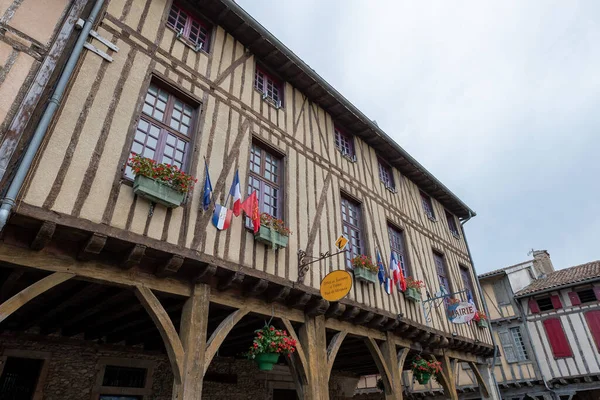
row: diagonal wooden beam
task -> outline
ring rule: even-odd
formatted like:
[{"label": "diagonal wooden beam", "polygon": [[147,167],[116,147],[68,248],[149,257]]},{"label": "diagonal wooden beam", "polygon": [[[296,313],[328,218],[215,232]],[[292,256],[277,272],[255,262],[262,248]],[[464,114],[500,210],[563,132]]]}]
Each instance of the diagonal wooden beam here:
[{"label": "diagonal wooden beam", "polygon": [[184,351],[182,343],[172,322],[164,308],[158,299],[150,289],[140,285],[136,285],[135,290],[135,294],[156,325],[163,340],[167,351],[176,383],[180,385],[182,381],[184,358]]},{"label": "diagonal wooden beam", "polygon": [[204,371],[203,375],[205,374],[217,351],[227,336],[233,328],[249,311],[248,306],[235,311],[227,316],[218,326],[209,338],[207,342],[204,364]]},{"label": "diagonal wooden beam", "polygon": [[386,394],[388,395],[392,394],[392,376],[390,371],[387,365],[386,365],[384,357],[377,343],[374,339],[370,337],[364,338],[364,342],[372,356],[378,369],[384,383]]},{"label": "diagonal wooden beam", "polygon": [[479,386],[482,397],[486,398],[490,397],[489,395],[490,391],[487,384],[482,375],[476,364],[473,362],[468,362],[468,364],[473,372],[475,376]]},{"label": "diagonal wooden beam", "polygon": [[282,321],[289,334],[296,342],[296,355],[299,361],[299,365],[296,367],[302,369],[298,372],[305,377],[309,377],[309,366],[306,354],[297,334],[290,320],[286,318],[282,318]]},{"label": "diagonal wooden beam", "polygon": [[344,330],[345,331],[341,331],[334,335],[329,344],[327,350],[327,371],[326,378],[328,382],[330,377],[330,376],[335,359],[344,340],[348,332]]},{"label": "diagonal wooden beam", "polygon": [[74,274],[57,272],[46,277],[24,289],[0,305],[0,322],[2,322],[22,306],[34,298],[54,287],[74,277]]}]

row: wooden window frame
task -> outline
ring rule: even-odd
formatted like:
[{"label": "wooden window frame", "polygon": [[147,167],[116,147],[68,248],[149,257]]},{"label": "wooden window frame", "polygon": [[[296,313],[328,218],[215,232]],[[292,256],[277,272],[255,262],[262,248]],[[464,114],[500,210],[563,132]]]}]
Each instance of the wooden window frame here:
[{"label": "wooden window frame", "polygon": [[[99,400],[100,396],[104,395],[129,396],[140,396],[144,400],[148,400],[152,399],[153,392],[152,388],[154,375],[154,371],[156,367],[156,362],[151,360],[107,357],[103,357],[98,360],[96,369],[98,372],[96,378],[95,384],[92,391],[92,400]],[[104,375],[106,366],[130,367],[146,369],[146,378],[144,388],[130,388],[107,386],[103,386]]]},{"label": "wooden window frame", "polygon": [[[436,269],[435,271],[438,278],[438,284],[443,285],[442,278],[446,280],[447,284],[446,290],[449,294],[454,292],[452,282],[450,276],[448,265],[444,254],[434,249],[433,251],[434,265]],[[444,273],[443,277],[440,273],[439,267],[436,262],[436,256],[440,258],[442,262],[442,268]]]},{"label": "wooden window frame", "polygon": [[[167,17],[166,26],[175,31],[176,35],[196,51],[204,51],[205,53],[209,53],[211,46],[211,42],[213,34],[213,29],[211,25],[198,17],[186,7],[182,6],[179,1],[174,1],[172,4]],[[194,22],[198,25],[198,38],[194,41],[190,36]],[[182,14],[185,15],[181,33],[176,26],[179,21],[179,18]],[[205,36],[206,36],[205,40],[199,40],[201,31],[199,29],[203,29],[206,31]],[[177,8],[177,16],[175,20],[175,24],[172,23],[173,15],[172,15],[174,8]],[[203,44],[199,49],[198,47],[199,41]]]},{"label": "wooden window frame", "polygon": [[[347,269],[352,270],[351,259],[359,255],[367,255],[366,249],[367,247],[365,240],[363,225],[363,219],[362,204],[348,195],[342,194],[341,196],[340,209],[341,215],[342,231],[349,240],[348,246],[349,246],[348,250],[346,253],[346,265]],[[349,214],[349,207],[354,207],[358,218],[357,225],[354,225],[344,220],[344,211],[346,208],[346,213]],[[360,245],[360,252],[355,252],[353,247],[351,232],[357,232]],[[346,234],[345,229],[349,230]]]},{"label": "wooden window frame", "polygon": [[334,126],[334,134],[335,146],[338,151],[342,154],[342,156],[352,162],[357,162],[356,156],[355,143],[354,136],[346,132],[338,126]]},{"label": "wooden window frame", "polygon": [[29,359],[42,360],[42,364],[33,394],[32,400],[40,400],[44,399],[44,392],[43,392],[46,382],[48,374],[50,361],[52,353],[51,352],[27,350],[15,349],[7,348],[2,351],[0,358],[0,376],[2,375],[4,368],[9,357],[16,358],[24,358]]},{"label": "wooden window frame", "polygon": [[[546,337],[553,355],[555,359],[569,358],[573,358],[573,352],[566,334],[560,317],[546,318],[542,323]],[[559,339],[564,342],[559,344],[567,346],[564,348],[558,348],[554,345],[559,345],[551,338]],[[562,336],[560,338],[557,336]],[[553,334],[554,336],[549,335]]]},{"label": "wooden window frame", "polygon": [[[264,67],[256,63],[254,77],[254,89],[261,93],[262,99],[279,109],[284,107],[284,87],[282,79],[278,78]],[[277,90],[277,95],[275,98],[273,90],[269,91],[269,83],[272,88]],[[259,83],[259,76],[262,80],[262,87]]]},{"label": "wooden window frame", "polygon": [[[247,194],[250,195],[252,190],[257,190],[252,185],[252,180],[254,179],[259,182],[259,186],[257,195],[259,203],[259,213],[267,212],[270,216],[271,213],[263,210],[266,195],[264,188],[268,186],[278,191],[277,204],[277,215],[271,215],[278,219],[285,220],[284,212],[285,196],[285,155],[260,141],[253,138],[250,148],[247,187]],[[266,178],[266,157],[267,153],[273,159],[278,160],[278,182],[276,183]],[[260,159],[259,163],[260,172],[253,171],[252,166],[253,154],[254,148],[260,149]],[[246,218],[246,227],[251,228],[252,224],[249,218]]]},{"label": "wooden window frame", "polygon": [[447,210],[445,208],[445,214],[448,227],[449,231],[454,237],[458,239],[460,238],[460,234],[458,226],[456,222],[456,219],[454,215]]},{"label": "wooden window frame", "polygon": [[384,184],[385,188],[393,193],[396,193],[396,189],[395,182],[393,174],[393,168],[389,164],[379,157],[378,158],[378,167],[379,177],[380,181]]},{"label": "wooden window frame", "polygon": [[[522,362],[529,361],[529,356],[525,338],[521,331],[520,326],[516,326],[512,327],[509,327],[508,330],[512,337],[515,348],[515,354],[517,358],[517,362]],[[518,333],[520,339],[515,337],[515,329]],[[522,354],[518,351],[521,350]]]},{"label": "wooden window frame", "polygon": [[[167,139],[169,135],[174,136],[178,143],[179,141],[184,142],[186,147],[184,151],[180,169],[184,172],[188,172],[192,153],[197,134],[197,128],[198,116],[200,112],[200,104],[177,89],[164,82],[158,78],[152,78],[149,85],[146,89],[141,102],[139,114],[131,139],[130,148],[130,156],[134,151],[134,147],[136,143],[141,143],[136,135],[138,131],[145,136],[142,146],[142,156],[149,139],[151,126],[153,126],[159,130],[157,141],[152,159],[157,163],[161,163],[164,156],[167,145]],[[159,120],[152,115],[145,113],[143,110],[146,104],[146,99],[152,87],[156,88],[157,92],[157,100],[161,90],[168,95],[162,120]],[[192,111],[187,135],[170,126],[171,119],[177,99],[185,106],[191,107]],[[123,169],[123,179],[127,181],[133,181],[133,177],[128,175],[128,167]],[[148,125],[148,131],[144,132],[140,127],[142,122]],[[173,158],[178,150],[175,144]],[[153,106],[153,112],[156,108],[156,100]]]},{"label": "wooden window frame", "polygon": [[[405,277],[411,276],[410,264],[408,260],[408,254],[406,250],[406,242],[403,230],[392,224],[388,222],[388,233],[391,251],[397,254],[399,260]],[[396,247],[394,242],[400,243],[401,248]],[[398,236],[396,233],[400,234],[399,235],[399,239],[393,240],[394,236]]]},{"label": "wooden window frame", "polygon": [[433,202],[431,196],[430,196],[421,190],[419,190],[421,201],[422,207],[425,214],[430,220],[436,222],[437,220],[435,215],[435,211],[433,206]]},{"label": "wooden window frame", "polygon": [[492,288],[494,292],[494,296],[498,305],[508,305],[511,303],[510,296],[504,277],[497,280],[492,283]]}]

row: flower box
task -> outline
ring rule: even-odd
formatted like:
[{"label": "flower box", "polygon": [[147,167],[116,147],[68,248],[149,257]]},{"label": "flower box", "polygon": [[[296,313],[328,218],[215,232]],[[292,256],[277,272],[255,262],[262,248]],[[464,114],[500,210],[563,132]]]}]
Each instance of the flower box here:
[{"label": "flower box", "polygon": [[136,195],[147,199],[152,202],[164,205],[169,208],[175,208],[180,206],[185,197],[185,193],[178,191],[163,183],[148,177],[141,175],[136,175],[134,181],[133,190]]},{"label": "flower box", "polygon": [[269,245],[273,247],[287,247],[288,241],[288,236],[283,235],[275,230],[265,226],[261,225],[259,230],[254,236],[256,241]]},{"label": "flower box", "polygon": [[421,300],[421,295],[420,290],[419,290],[415,288],[412,288],[408,287],[404,293],[405,298],[416,303],[420,302]]},{"label": "flower box", "polygon": [[478,327],[482,329],[485,329],[489,327],[487,320],[483,319],[479,319],[481,320],[476,321]]},{"label": "flower box", "polygon": [[359,281],[362,281],[366,283],[376,283],[377,281],[377,274],[374,272],[365,268],[359,267],[354,267],[354,278]]}]

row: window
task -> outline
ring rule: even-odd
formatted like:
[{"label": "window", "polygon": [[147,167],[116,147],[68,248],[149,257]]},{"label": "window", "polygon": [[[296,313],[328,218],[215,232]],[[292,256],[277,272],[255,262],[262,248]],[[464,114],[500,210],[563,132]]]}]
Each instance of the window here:
[{"label": "window", "polygon": [[345,156],[355,161],[355,153],[353,137],[347,134],[341,130],[337,127],[335,127],[335,145],[338,150]]},{"label": "window", "polygon": [[500,305],[505,305],[510,304],[510,299],[505,279],[501,279],[497,280],[493,283],[493,288],[497,304]]},{"label": "window", "polygon": [[551,301],[550,297],[546,297],[544,298],[540,298],[536,300],[540,311],[544,311],[553,310],[554,308]]},{"label": "window", "polygon": [[579,290],[576,292],[581,303],[597,302],[596,296],[593,289],[589,288],[590,289],[583,289]]},{"label": "window", "polygon": [[446,264],[443,255],[436,252],[434,252],[433,255],[439,282],[440,286],[444,288],[448,294],[451,293],[451,289],[449,280],[447,270]]},{"label": "window", "polygon": [[409,272],[407,264],[407,259],[405,255],[404,245],[404,241],[403,232],[388,224],[388,232],[390,241],[390,245],[392,253],[395,254],[396,258],[400,263],[402,271],[405,277],[409,276]]},{"label": "window", "polygon": [[454,215],[449,212],[445,210],[446,219],[447,221],[449,230],[453,236],[458,237],[459,237],[459,232]]},{"label": "window", "polygon": [[[153,83],[148,89],[144,102],[142,113],[137,126],[131,152],[154,160],[159,163],[166,163],[174,165],[181,169],[185,170],[186,158],[189,151],[195,113],[195,108]],[[128,165],[124,173],[127,178],[134,179],[131,169]]]},{"label": "window", "polygon": [[600,310],[588,311],[590,312],[585,313],[585,317],[590,331],[594,339],[598,351],[600,352]]},{"label": "window", "polygon": [[257,66],[255,74],[255,88],[263,94],[263,98],[269,101],[278,107],[282,107],[282,86],[280,81],[264,71],[264,70]]},{"label": "window", "polygon": [[514,327],[509,329],[513,339],[515,346],[516,352],[516,356],[518,361],[523,361],[528,360],[527,350],[526,349],[521,332],[519,327]]},{"label": "window", "polygon": [[394,192],[395,192],[395,186],[394,182],[392,169],[384,160],[378,159],[379,178],[384,184],[386,188]]},{"label": "window", "polygon": [[12,357],[7,357],[0,379],[0,398],[9,400],[12,399],[32,399],[34,394],[38,388],[40,382],[38,382],[44,361],[40,359],[36,359]]},{"label": "window", "polygon": [[520,327],[515,327],[507,329],[506,328],[498,330],[498,336],[499,336],[503,352],[505,358],[508,363],[523,361],[528,360],[528,355],[520,329]]},{"label": "window", "polygon": [[141,388],[145,387],[146,379],[146,369],[140,368],[107,365],[105,369],[102,386],[112,387]]},{"label": "window", "polygon": [[363,245],[361,227],[362,227],[361,214],[361,209],[359,204],[343,196],[341,200],[342,222],[343,234],[349,239],[348,250],[345,254],[347,267],[351,269],[351,259],[357,256],[363,254]]},{"label": "window", "polygon": [[428,195],[421,191],[420,190],[420,194],[423,208],[425,213],[430,219],[435,220],[435,216],[433,207],[431,199]]},{"label": "window", "polygon": [[[250,169],[248,184],[248,194],[256,191],[259,202],[259,211],[270,215],[279,219],[283,219],[283,208],[282,210],[283,198],[282,188],[283,182],[283,167],[281,158],[258,144],[253,143],[251,149],[249,171]],[[251,220],[247,219],[247,226],[252,226]]]},{"label": "window", "polygon": [[459,265],[460,272],[464,287],[468,292],[473,299],[474,301],[474,292],[475,294],[473,287],[471,277],[469,270],[466,266]]},{"label": "window", "polygon": [[561,322],[559,318],[550,318],[543,321],[545,332],[551,347],[553,353],[556,358],[568,357],[572,357],[572,352],[566,336]]},{"label": "window", "polygon": [[180,38],[182,37],[191,43],[197,50],[201,49],[208,51],[210,36],[210,29],[208,25],[193,17],[186,11],[183,10],[180,6],[173,2],[167,22],[167,25],[175,30]]}]

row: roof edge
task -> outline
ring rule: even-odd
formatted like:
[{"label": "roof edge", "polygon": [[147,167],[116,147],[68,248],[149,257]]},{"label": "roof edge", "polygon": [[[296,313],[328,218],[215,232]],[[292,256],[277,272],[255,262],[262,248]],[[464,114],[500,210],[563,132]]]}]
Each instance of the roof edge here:
[{"label": "roof edge", "polygon": [[470,218],[478,214],[474,211],[430,172],[415,159],[371,120],[339,92],[334,88],[309,66],[298,56],[265,28],[239,5],[233,0],[220,0],[224,5],[234,12],[266,38],[285,55],[289,58],[310,77],[323,87],[328,92],[345,107],[354,114],[375,133],[393,147],[410,163],[430,179],[436,185],[464,209],[466,215]]},{"label": "roof edge", "polygon": [[[600,281],[600,277],[593,277],[577,281],[574,281],[564,284],[547,288],[529,292],[521,294],[520,295],[518,291],[515,295],[515,298],[522,298],[527,297],[531,295],[535,295],[564,289],[570,287],[579,285],[585,283]],[[525,288],[520,291],[527,290]]]}]

